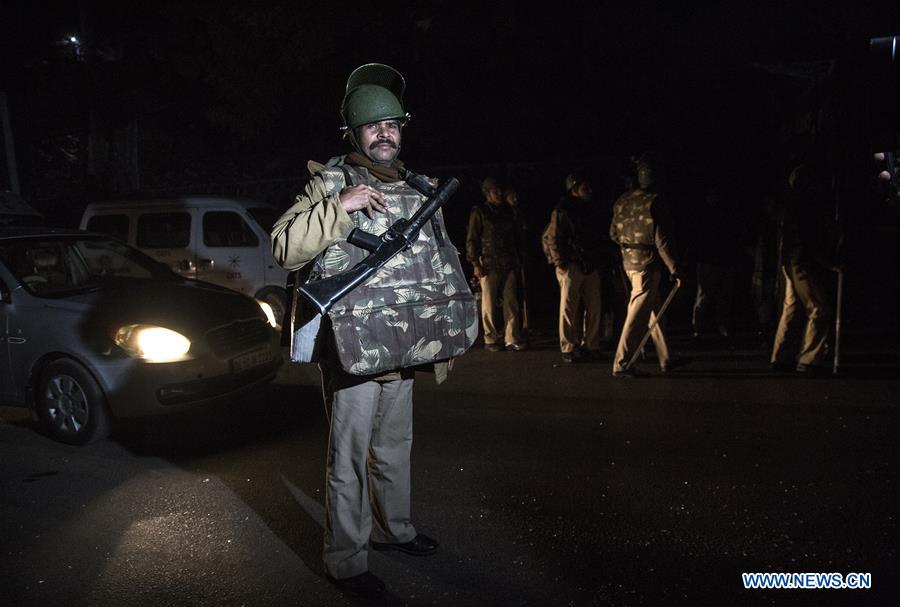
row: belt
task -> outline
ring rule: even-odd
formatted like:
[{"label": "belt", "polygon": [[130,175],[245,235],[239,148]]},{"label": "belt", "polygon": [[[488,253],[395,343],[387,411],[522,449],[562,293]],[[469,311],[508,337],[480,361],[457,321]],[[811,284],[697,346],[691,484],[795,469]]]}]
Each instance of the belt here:
[{"label": "belt", "polygon": [[621,243],[620,246],[624,249],[633,249],[645,251],[654,251],[656,246],[642,243]]}]

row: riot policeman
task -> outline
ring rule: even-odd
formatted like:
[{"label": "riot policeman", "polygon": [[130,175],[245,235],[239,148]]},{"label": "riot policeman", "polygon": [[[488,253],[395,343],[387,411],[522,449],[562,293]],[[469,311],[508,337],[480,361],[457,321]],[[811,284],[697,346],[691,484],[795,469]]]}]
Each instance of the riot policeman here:
[{"label": "riot policeman", "polygon": [[[663,266],[668,269],[677,286],[681,285],[681,275],[675,251],[672,219],[657,189],[657,180],[654,167],[649,160],[643,160],[637,167],[638,187],[620,196],[613,205],[613,221],[610,226],[610,238],[620,246],[624,269],[631,286],[631,293],[626,317],[613,363],[613,375],[619,377],[631,377],[644,374],[636,368],[627,366],[643,336],[659,309],[660,303],[659,295]],[[667,372],[671,367],[669,350],[662,327],[656,322],[651,334],[662,371]]]},{"label": "riot policeman", "polygon": [[[365,596],[381,595],[385,584],[368,570],[368,549],[401,551],[413,555],[429,555],[438,548],[437,540],[418,532],[410,520],[410,462],[414,369],[432,365],[440,382],[447,375],[447,360],[462,353],[478,336],[477,310],[454,247],[450,243],[439,211],[411,246],[363,284],[335,303],[321,323],[325,336],[319,362],[330,429],[326,476],[326,525],[323,557],[327,576],[340,587]],[[422,204],[425,198],[401,179],[399,155],[404,127],[409,117],[401,102],[406,83],[399,71],[382,64],[366,64],[354,70],[348,78],[341,110],[345,135],[355,149],[345,156],[333,158],[325,165],[309,162],[310,180],[291,208],[276,222],[272,234],[274,256],[287,270],[306,270],[312,277],[331,277],[352,267],[368,254],[346,241],[354,227],[378,235],[399,219],[410,217]]]}]

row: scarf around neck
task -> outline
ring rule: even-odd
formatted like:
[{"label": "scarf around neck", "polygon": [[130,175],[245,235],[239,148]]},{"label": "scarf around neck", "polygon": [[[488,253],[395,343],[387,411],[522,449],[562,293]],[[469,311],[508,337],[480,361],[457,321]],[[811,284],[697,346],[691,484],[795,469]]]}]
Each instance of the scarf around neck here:
[{"label": "scarf around neck", "polygon": [[357,151],[353,151],[345,157],[345,163],[351,166],[364,168],[382,182],[397,182],[402,180],[397,169],[403,167],[403,161],[396,159],[389,165],[377,164],[373,163],[367,156]]}]

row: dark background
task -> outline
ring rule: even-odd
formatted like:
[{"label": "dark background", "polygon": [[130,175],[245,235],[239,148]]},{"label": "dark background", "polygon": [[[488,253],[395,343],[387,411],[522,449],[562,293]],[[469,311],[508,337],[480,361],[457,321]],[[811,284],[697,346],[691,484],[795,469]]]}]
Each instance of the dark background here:
[{"label": "dark background", "polygon": [[[22,196],[59,225],[76,226],[85,204],[93,200],[198,194],[248,195],[287,206],[305,178],[307,159],[323,160],[348,150],[339,138],[339,107],[347,74],[362,62],[381,61],[398,68],[407,78],[406,108],[414,117],[405,132],[403,158],[416,171],[461,178],[464,187],[446,214],[455,240],[461,245],[469,206],[479,200],[479,179],[491,174],[518,186],[533,234],[539,232],[561,193],[564,175],[580,166],[593,174],[599,198],[607,204],[619,191],[631,157],[650,151],[661,159],[687,250],[694,215],[710,180],[726,183],[743,222],[750,227],[768,198],[779,197],[790,169],[799,161],[814,162],[834,183],[825,205],[841,205],[841,220],[853,235],[846,255],[868,262],[875,244],[879,255],[894,255],[894,236],[883,236],[897,221],[874,187],[871,152],[883,144],[896,100],[884,97],[891,73],[875,66],[868,50],[869,38],[900,33],[900,11],[895,3],[734,2],[650,3],[484,3],[478,7],[447,1],[358,3],[213,1],[132,3],[92,1],[49,3],[14,1],[2,3],[0,89],[8,94]],[[886,301],[860,308],[861,318],[890,306]],[[535,240],[535,263],[543,263]],[[3,170],[0,189],[10,185]]]}]

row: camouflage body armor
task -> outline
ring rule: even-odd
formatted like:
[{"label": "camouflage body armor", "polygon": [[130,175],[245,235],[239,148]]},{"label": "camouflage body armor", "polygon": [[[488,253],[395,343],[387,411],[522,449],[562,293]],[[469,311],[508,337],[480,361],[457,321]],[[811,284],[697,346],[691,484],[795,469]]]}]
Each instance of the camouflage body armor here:
[{"label": "camouflage body armor", "polygon": [[615,240],[620,245],[623,259],[623,265],[626,270],[644,270],[655,261],[658,256],[655,245],[655,226],[651,211],[652,205],[657,196],[656,193],[643,190],[634,190],[624,194],[618,198],[613,207],[613,223],[615,230]]},{"label": "camouflage body armor", "polygon": [[[371,278],[334,304],[328,313],[338,356],[345,371],[355,375],[372,375],[448,359],[463,354],[478,337],[478,310],[462,270],[457,250],[446,235],[442,214],[439,210],[434,221],[428,223],[408,250],[395,256]],[[345,187],[365,183],[377,189],[383,196],[387,210],[370,218],[360,211],[351,215],[355,226],[374,235],[380,235],[399,218],[410,218],[422,203],[422,196],[404,182],[386,183],[371,177],[366,169],[345,166],[324,168],[318,172],[325,180],[329,194]],[[317,260],[312,274],[325,278],[349,269],[367,256],[368,252],[342,240],[327,248]]]}]

